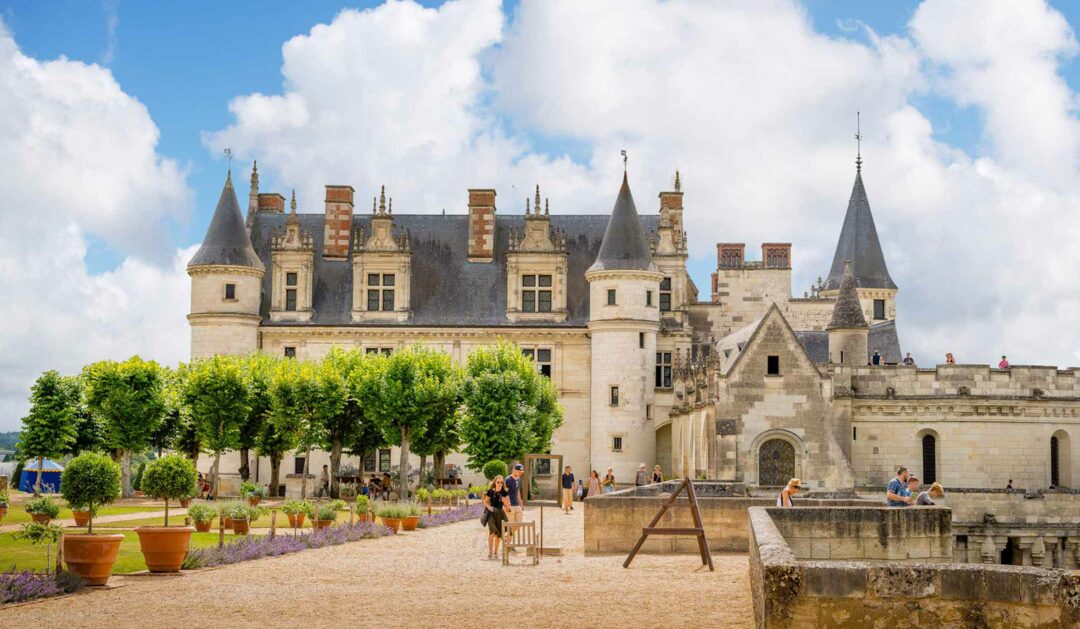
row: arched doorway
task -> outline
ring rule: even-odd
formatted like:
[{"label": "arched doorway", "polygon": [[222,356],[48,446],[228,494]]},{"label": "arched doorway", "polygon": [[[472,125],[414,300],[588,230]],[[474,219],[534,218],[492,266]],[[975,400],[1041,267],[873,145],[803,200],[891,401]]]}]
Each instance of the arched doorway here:
[{"label": "arched doorway", "polygon": [[795,474],[795,450],[791,443],[782,439],[770,439],[762,444],[759,451],[758,484],[764,486],[778,486],[785,485]]}]

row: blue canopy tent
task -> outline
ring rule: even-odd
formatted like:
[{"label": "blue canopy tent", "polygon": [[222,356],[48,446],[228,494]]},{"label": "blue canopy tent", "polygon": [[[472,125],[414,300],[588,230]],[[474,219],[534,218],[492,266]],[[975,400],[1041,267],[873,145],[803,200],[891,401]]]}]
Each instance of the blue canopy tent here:
[{"label": "blue canopy tent", "polygon": [[[63,466],[49,459],[44,459],[42,467],[42,490],[46,493],[58,493],[60,489]],[[38,465],[37,459],[33,459],[26,462],[19,481],[19,490],[25,492],[32,492],[37,481]]]}]

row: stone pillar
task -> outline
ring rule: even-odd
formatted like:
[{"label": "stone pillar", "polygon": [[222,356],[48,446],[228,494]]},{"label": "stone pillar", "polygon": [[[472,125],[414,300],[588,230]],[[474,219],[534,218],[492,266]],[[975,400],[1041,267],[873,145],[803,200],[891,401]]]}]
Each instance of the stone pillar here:
[{"label": "stone pillar", "polygon": [[1046,550],[1042,535],[1035,538],[1035,539],[1030,548],[1031,562],[1033,566],[1042,567],[1045,560]]},{"label": "stone pillar", "polygon": [[996,564],[999,562],[1000,558],[992,535],[985,535],[980,554],[983,564]]}]

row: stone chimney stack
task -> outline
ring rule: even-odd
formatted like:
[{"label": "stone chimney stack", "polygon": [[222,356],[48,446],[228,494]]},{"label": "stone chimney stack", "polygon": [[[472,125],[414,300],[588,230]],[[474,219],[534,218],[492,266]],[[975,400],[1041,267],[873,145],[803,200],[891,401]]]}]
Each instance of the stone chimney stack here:
[{"label": "stone chimney stack", "polygon": [[671,225],[677,234],[681,234],[683,230],[683,193],[681,189],[681,178],[680,173],[676,171],[673,191],[659,192],[660,206],[660,212],[661,216],[667,215]]},{"label": "stone chimney stack", "polygon": [[496,191],[492,189],[469,189],[468,256],[468,262],[476,262],[489,263],[493,261],[494,253],[495,229],[495,203]]},{"label": "stone chimney stack", "polygon": [[354,190],[351,186],[337,185],[326,185],[324,246],[323,253],[323,258],[346,258],[349,252],[350,236],[352,229],[353,203]]}]

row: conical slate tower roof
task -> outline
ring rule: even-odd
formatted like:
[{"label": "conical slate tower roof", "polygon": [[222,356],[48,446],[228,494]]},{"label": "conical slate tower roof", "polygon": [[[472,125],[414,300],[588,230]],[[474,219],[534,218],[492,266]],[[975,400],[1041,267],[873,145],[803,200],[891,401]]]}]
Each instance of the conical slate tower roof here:
[{"label": "conical slate tower roof", "polygon": [[650,246],[640,220],[629,187],[625,172],[622,185],[606,228],[597,258],[588,271],[611,270],[657,270],[652,259]]},{"label": "conical slate tower roof", "polygon": [[252,247],[231,179],[231,172],[225,184],[201,247],[189,263],[187,267],[214,265],[244,266],[264,270],[264,266]]},{"label": "conical slate tower roof", "polygon": [[842,262],[843,267],[842,278],[839,285],[839,291],[834,308],[831,320],[826,329],[847,328],[868,328],[855,288],[855,282],[850,259]]},{"label": "conical slate tower roof", "polygon": [[844,270],[844,260],[850,260],[854,268],[854,283],[856,288],[874,288],[893,289],[897,288],[889,275],[876,230],[868,200],[861,176],[861,167],[857,172],[851,196],[829,275],[824,285],[824,290],[835,290],[840,286]]}]

